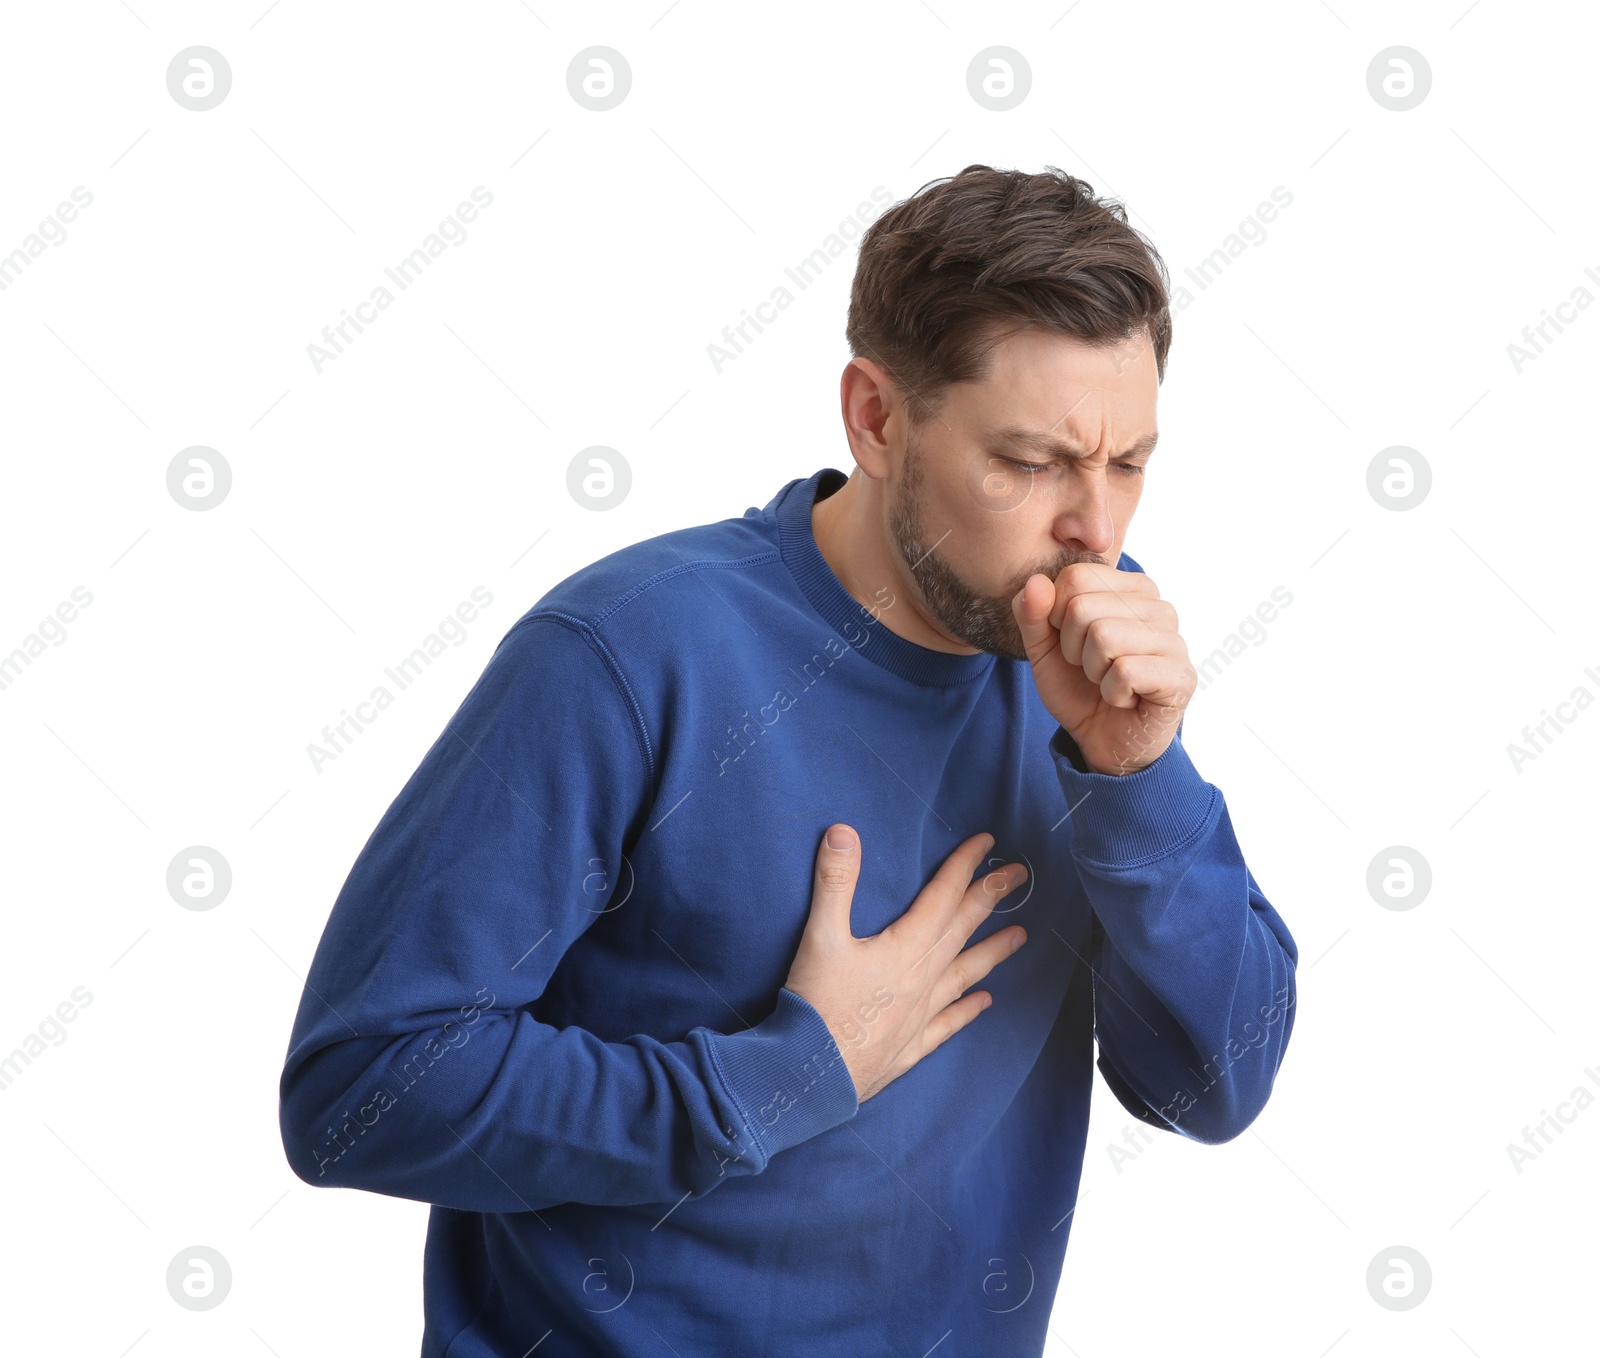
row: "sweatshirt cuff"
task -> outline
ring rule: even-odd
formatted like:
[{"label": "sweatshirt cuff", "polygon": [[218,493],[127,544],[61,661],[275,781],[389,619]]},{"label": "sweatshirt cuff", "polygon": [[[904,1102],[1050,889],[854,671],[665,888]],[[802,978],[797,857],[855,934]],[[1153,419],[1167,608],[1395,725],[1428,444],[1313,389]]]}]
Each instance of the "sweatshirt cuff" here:
[{"label": "sweatshirt cuff", "polygon": [[1201,777],[1181,743],[1181,730],[1158,758],[1133,774],[1111,775],[1089,770],[1074,739],[1059,724],[1049,746],[1069,810],[1074,856],[1105,867],[1129,867],[1167,855],[1196,837],[1210,820],[1218,790]]},{"label": "sweatshirt cuff", "polygon": [[780,989],[775,1011],[761,1023],[736,1034],[711,1034],[708,1043],[723,1082],[763,1155],[761,1168],[774,1154],[851,1119],[860,1107],[854,1081],[832,1034],[819,1012],[805,999],[786,987]]}]

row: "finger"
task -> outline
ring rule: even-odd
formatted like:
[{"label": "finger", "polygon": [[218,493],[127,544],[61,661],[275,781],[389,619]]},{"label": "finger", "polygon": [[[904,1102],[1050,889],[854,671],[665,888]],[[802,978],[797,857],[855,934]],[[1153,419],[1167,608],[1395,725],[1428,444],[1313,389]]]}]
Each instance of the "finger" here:
[{"label": "finger", "polygon": [[985,832],[973,836],[962,842],[944,861],[907,911],[883,931],[887,934],[909,936],[921,943],[921,962],[946,933],[976,870],[995,841],[992,835]]},{"label": "finger", "polygon": [[1091,562],[1076,562],[1059,572],[1055,581],[1056,597],[1050,616],[1051,623],[1059,628],[1064,610],[1072,598],[1085,593],[1107,593],[1130,598],[1159,598],[1159,590],[1149,576],[1142,572],[1121,571],[1110,565]]},{"label": "finger", "polygon": [[[807,929],[815,922],[829,930],[849,935],[853,894],[858,881],[861,854],[859,837],[849,825],[836,824],[829,827],[818,847],[815,860],[811,912],[807,922]],[[842,847],[834,847],[842,841]]]},{"label": "finger", "polygon": [[[1151,596],[1131,596],[1116,592],[1096,591],[1073,595],[1063,609],[1060,629],[1062,654],[1073,664],[1082,664],[1083,647],[1087,634],[1094,624],[1103,620],[1133,621],[1147,640],[1177,632],[1177,612],[1170,602]],[[1147,650],[1148,646],[1139,643],[1130,649]]]},{"label": "finger", "polygon": [[1017,952],[1027,940],[1026,931],[1019,925],[998,931],[962,952],[954,958],[933,991],[933,1002],[936,1008],[950,1004],[973,985],[984,979],[994,967]]},{"label": "finger", "polygon": [[1048,576],[1038,572],[1027,580],[1012,601],[1013,611],[1025,653],[1031,662],[1035,662],[1057,645],[1057,631],[1050,618],[1055,602],[1055,588]]},{"label": "finger", "polygon": [[965,946],[972,935],[1004,897],[1027,880],[1028,871],[1022,864],[1013,863],[987,874],[968,888],[947,927],[931,945],[926,956],[932,960],[931,975],[937,978],[942,975]]},{"label": "finger", "polygon": [[956,947],[963,946],[979,926],[998,905],[1000,900],[1028,880],[1028,869],[1020,863],[1010,863],[987,873],[969,886],[960,903],[952,921],[952,930],[958,941]]},{"label": "finger", "polygon": [[1119,658],[1146,655],[1158,657],[1176,656],[1182,644],[1179,634],[1155,629],[1141,620],[1124,616],[1103,616],[1095,619],[1083,629],[1080,654],[1074,663],[1080,664],[1091,683],[1100,683],[1111,663]]},{"label": "finger", "polygon": [[1170,708],[1177,711],[1187,699],[1186,679],[1189,669],[1187,662],[1178,662],[1168,656],[1124,655],[1112,662],[1099,682],[1100,693],[1109,706],[1136,709],[1142,701],[1157,709]]},{"label": "finger", "polygon": [[938,1047],[956,1032],[974,1020],[992,1002],[992,997],[987,991],[974,991],[949,1004],[932,1016],[924,1026],[919,1059]]}]

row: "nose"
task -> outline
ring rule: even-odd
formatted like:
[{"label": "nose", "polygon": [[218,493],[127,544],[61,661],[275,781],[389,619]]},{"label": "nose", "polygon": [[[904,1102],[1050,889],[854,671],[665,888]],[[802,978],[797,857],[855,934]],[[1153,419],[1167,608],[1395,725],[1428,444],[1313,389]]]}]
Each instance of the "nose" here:
[{"label": "nose", "polygon": [[1076,467],[1066,492],[1068,501],[1058,516],[1055,528],[1056,538],[1069,547],[1108,556],[1114,546],[1116,529],[1113,517],[1107,467],[1087,468]]}]

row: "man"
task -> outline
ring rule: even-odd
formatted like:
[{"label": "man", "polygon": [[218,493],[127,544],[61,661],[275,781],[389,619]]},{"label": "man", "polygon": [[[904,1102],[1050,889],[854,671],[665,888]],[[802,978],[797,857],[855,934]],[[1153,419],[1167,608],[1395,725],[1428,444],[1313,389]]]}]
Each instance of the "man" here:
[{"label": "man", "polygon": [[1171,607],[1122,547],[1156,443],[1155,401],[1170,338],[1165,266],[1121,213],[1071,176],[970,167],[888,210],[864,236],[851,301],[840,406],[856,469],[790,480],[763,509],[648,539],[575,572],[522,617],[354,862],[313,962],[281,1082],[281,1135],[300,1178],[433,1203],[424,1258],[425,1358],[597,1355],[1040,1355],[1079,1187],[1094,1062],[1123,1107],[1149,1124],[1210,1144],[1236,1137],[1264,1107],[1292,1029],[1297,945],[1245,865],[1221,792],[1200,777],[1181,744],[1182,712],[1197,683]]}]

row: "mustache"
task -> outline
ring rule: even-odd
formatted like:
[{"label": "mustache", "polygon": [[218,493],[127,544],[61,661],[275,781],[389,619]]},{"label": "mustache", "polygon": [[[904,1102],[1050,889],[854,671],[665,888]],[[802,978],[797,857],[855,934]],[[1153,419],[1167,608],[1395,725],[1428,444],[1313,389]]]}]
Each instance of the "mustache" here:
[{"label": "mustache", "polygon": [[1074,552],[1050,566],[1039,565],[1024,572],[1014,580],[1013,596],[1034,574],[1045,574],[1053,583],[1068,566],[1082,562],[1110,565],[1102,554],[1092,551]]}]

